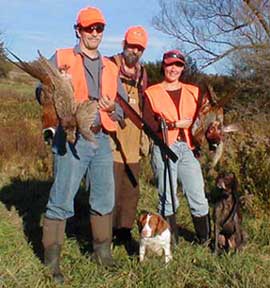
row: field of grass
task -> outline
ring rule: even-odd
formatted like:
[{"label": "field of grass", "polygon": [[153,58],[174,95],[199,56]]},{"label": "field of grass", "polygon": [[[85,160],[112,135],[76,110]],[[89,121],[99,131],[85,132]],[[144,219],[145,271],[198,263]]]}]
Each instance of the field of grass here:
[{"label": "field of grass", "polygon": [[[181,205],[177,215],[177,221],[180,226],[181,235],[179,245],[173,252],[173,261],[166,267],[162,258],[150,257],[142,264],[138,264],[137,257],[129,257],[123,246],[114,246],[113,255],[119,263],[119,269],[110,272],[90,261],[90,240],[88,228],[87,194],[82,187],[75,200],[76,214],[67,224],[66,237],[62,257],[61,266],[66,277],[66,283],[62,286],[52,283],[48,269],[42,264],[41,232],[42,220],[52,179],[52,162],[50,148],[43,143],[40,124],[40,108],[34,98],[33,90],[34,84],[2,81],[0,86],[0,229],[0,287],[6,288],[21,287],[35,287],[39,288],[48,287],[150,287],[209,288],[222,287],[226,288],[255,287],[270,287],[270,236],[269,199],[265,196],[269,194],[269,165],[265,154],[269,152],[269,146],[262,146],[263,140],[256,146],[257,137],[252,138],[244,134],[238,137],[233,136],[227,141],[239,148],[226,151],[228,157],[222,161],[240,177],[240,188],[254,194],[256,189],[258,190],[250,207],[244,210],[244,221],[243,225],[249,236],[247,246],[239,253],[230,253],[217,257],[206,247],[199,246],[192,242],[194,232],[186,201],[179,190]],[[148,158],[142,162],[141,185],[141,194],[138,211],[145,210],[156,211],[157,194],[150,180],[152,176]],[[203,163],[207,189],[211,188],[213,177],[207,170],[207,165]],[[133,227],[133,236],[138,239],[137,227]],[[255,163],[254,159],[265,162],[265,166]],[[248,147],[242,143],[249,137]],[[251,124],[256,126],[257,120],[251,119]]]}]

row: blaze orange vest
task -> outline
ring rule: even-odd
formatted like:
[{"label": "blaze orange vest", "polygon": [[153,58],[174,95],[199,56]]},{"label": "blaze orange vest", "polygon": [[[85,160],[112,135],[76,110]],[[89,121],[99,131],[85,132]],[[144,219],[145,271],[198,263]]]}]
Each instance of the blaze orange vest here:
[{"label": "blaze orange vest", "polygon": [[[89,99],[90,92],[87,86],[83,62],[83,60],[80,54],[75,54],[73,48],[68,48],[64,49],[58,49],[56,52],[56,62],[58,67],[67,67],[67,71],[71,76],[71,80],[73,85],[74,91],[74,97],[77,102],[82,102]],[[114,100],[117,94],[117,85],[118,70],[117,66],[108,59],[103,56],[102,61],[103,66],[102,67],[101,90],[101,95],[106,96],[111,99]],[[109,131],[115,131],[117,127],[116,122],[111,120],[107,112],[100,110],[101,123],[104,128]]]},{"label": "blaze orange vest", "polygon": [[[198,87],[191,85],[182,83],[180,103],[179,104],[178,111],[173,101],[162,85],[158,84],[152,86],[146,89],[145,93],[148,98],[154,113],[158,115],[163,118],[169,122],[174,122],[181,119],[189,119],[193,120],[196,112],[199,91]],[[168,130],[168,139],[169,145],[173,144],[176,141],[179,134],[179,129],[172,130]],[[193,149],[194,147],[192,141],[190,129],[183,129],[185,134],[186,140],[189,148]],[[180,118],[179,119],[178,112],[179,111]]]}]

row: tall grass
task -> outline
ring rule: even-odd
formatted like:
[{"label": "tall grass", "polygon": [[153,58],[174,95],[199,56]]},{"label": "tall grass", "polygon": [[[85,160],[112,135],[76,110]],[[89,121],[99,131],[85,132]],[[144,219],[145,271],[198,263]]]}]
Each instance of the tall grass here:
[{"label": "tall grass", "polygon": [[[143,264],[139,264],[136,257],[129,257],[123,246],[114,246],[113,253],[119,264],[119,269],[111,271],[95,265],[90,259],[91,248],[88,218],[88,193],[81,189],[76,197],[75,206],[76,215],[68,221],[61,265],[67,280],[63,287],[177,287],[182,288],[213,287],[270,287],[270,226],[268,210],[269,176],[269,144],[263,140],[268,127],[261,128],[260,124],[250,119],[249,123],[243,122],[244,129],[241,133],[228,136],[226,150],[217,170],[228,169],[236,173],[240,183],[240,192],[254,195],[251,205],[244,213],[244,221],[243,225],[249,236],[248,243],[242,252],[225,254],[218,257],[213,254],[209,248],[199,246],[192,242],[194,234],[192,222],[186,200],[179,189],[180,205],[177,217],[181,235],[179,245],[173,252],[173,261],[166,267],[163,258],[153,256],[147,258]],[[58,287],[52,281],[48,270],[42,263],[41,225],[49,190],[52,182],[52,162],[50,149],[42,142],[40,123],[40,108],[33,98],[33,85],[11,83],[0,83],[0,90],[6,94],[0,93],[0,202],[0,287],[8,288],[19,287]],[[137,214],[142,210],[156,211],[157,197],[156,189],[152,184],[152,173],[150,168],[149,159],[142,159],[141,184],[141,194]],[[216,172],[210,172],[206,156],[201,158],[208,192],[212,191]],[[137,226],[133,228],[133,236],[138,240]]]}]

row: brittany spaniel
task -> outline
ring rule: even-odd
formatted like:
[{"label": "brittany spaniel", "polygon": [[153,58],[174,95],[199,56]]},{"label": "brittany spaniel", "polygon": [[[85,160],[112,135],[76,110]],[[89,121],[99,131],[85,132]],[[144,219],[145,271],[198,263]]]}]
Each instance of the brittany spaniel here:
[{"label": "brittany spaniel", "polygon": [[155,253],[160,256],[162,256],[164,250],[165,258],[165,264],[172,260],[171,245],[171,233],[169,224],[165,221],[163,217],[157,214],[151,213],[145,213],[140,216],[138,220],[138,224],[140,236],[139,259],[141,263],[144,259],[146,251],[151,251]]}]

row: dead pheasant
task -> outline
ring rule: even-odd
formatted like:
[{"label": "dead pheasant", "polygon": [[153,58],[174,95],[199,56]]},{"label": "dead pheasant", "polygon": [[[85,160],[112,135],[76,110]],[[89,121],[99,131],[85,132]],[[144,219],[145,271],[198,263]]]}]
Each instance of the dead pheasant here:
[{"label": "dead pheasant", "polygon": [[214,168],[218,162],[223,154],[224,142],[224,133],[238,131],[239,127],[235,124],[224,126],[224,112],[223,108],[225,104],[232,95],[226,96],[219,101],[216,101],[217,98],[213,89],[210,85],[207,85],[205,90],[202,94],[202,99],[199,105],[198,112],[195,120],[192,126],[192,130],[193,139],[195,146],[200,147],[205,138],[209,146],[209,150],[215,152],[211,165]]},{"label": "dead pheasant", "polygon": [[41,121],[42,125],[42,129],[44,140],[48,145],[52,144],[52,140],[55,134],[56,127],[57,127],[59,122],[58,119],[55,109],[52,97],[47,97],[51,95],[45,95],[41,85],[40,85],[36,88],[35,92],[36,98],[41,106],[42,107],[41,114],[42,112]]},{"label": "dead pheasant", "polygon": [[52,127],[56,127],[59,121],[66,134],[67,141],[74,144],[76,140],[76,134],[77,128],[85,138],[90,141],[94,140],[90,128],[95,118],[97,111],[97,106],[96,101],[87,100],[81,103],[76,103],[74,98],[73,89],[70,77],[68,77],[65,69],[61,72],[38,51],[39,57],[37,60],[28,63],[23,61],[13,53],[11,51],[7,50],[18,62],[7,59],[33,77],[39,80],[42,84],[42,92],[40,102],[43,108],[42,118],[43,128]]},{"label": "dead pheasant", "polygon": [[78,104],[75,116],[76,116],[76,120],[79,132],[86,140],[94,142],[93,139],[93,134],[91,130],[90,129],[91,126],[95,120],[97,111],[97,106],[98,102],[96,101],[92,101],[88,100]]}]

